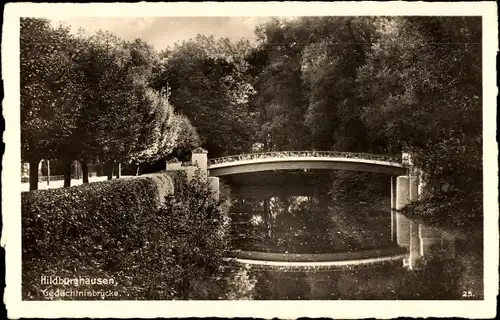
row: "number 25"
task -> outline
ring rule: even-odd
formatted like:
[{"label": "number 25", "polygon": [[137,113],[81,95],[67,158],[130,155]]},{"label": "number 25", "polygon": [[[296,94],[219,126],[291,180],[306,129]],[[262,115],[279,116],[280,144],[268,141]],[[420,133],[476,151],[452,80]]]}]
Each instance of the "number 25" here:
[{"label": "number 25", "polygon": [[462,293],[462,297],[468,298],[473,296],[473,295],[472,291],[463,291]]}]

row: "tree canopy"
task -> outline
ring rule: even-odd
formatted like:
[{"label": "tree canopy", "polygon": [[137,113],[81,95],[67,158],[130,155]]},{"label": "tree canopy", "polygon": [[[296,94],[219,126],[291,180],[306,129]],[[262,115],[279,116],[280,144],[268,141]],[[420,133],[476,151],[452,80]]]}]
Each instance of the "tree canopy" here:
[{"label": "tree canopy", "polygon": [[399,154],[403,151],[411,152],[417,165],[424,169],[428,195],[426,200],[412,206],[415,214],[446,217],[452,212],[459,212],[456,216],[480,221],[482,209],[482,114],[481,19],[474,17],[302,17],[292,19],[274,18],[255,29],[256,42],[242,40],[237,42],[203,35],[178,43],[159,52],[142,40],[125,41],[107,32],[99,32],[91,36],[71,34],[67,28],[51,26],[47,19],[21,19],[21,92],[22,156],[24,160],[36,162],[45,157],[142,163],[168,158],[185,158],[193,147],[207,148],[210,157],[262,150],[328,150]]},{"label": "tree canopy", "polygon": [[181,132],[189,132],[190,139],[184,139],[182,148],[188,148],[187,143],[193,143],[192,148],[197,147],[198,136],[187,118],[175,114],[174,109],[164,92],[152,88],[153,76],[160,66],[159,54],[148,44],[141,40],[127,42],[108,32],[100,31],[92,35],[74,34],[62,26],[53,28],[48,20],[27,18],[21,20],[21,97],[22,157],[34,168],[30,173],[31,189],[37,189],[37,166],[41,159],[62,159],[67,165],[65,185],[69,185],[71,169],[67,169],[73,160],[79,160],[85,165],[93,161],[108,162],[150,162],[165,158],[177,147],[177,140]]}]

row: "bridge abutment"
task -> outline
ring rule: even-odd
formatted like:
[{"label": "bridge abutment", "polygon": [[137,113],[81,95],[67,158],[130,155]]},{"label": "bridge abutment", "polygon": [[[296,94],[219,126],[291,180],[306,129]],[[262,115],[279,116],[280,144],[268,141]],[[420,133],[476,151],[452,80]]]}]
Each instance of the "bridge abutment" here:
[{"label": "bridge abutment", "polygon": [[208,180],[210,188],[212,192],[213,196],[216,200],[219,200],[220,196],[220,185],[219,178],[217,177],[208,177]]},{"label": "bridge abutment", "polygon": [[205,151],[201,151],[197,152],[195,149],[192,154],[191,161],[192,165],[200,169],[201,178],[205,181],[207,181],[208,175],[208,161],[207,154]]},{"label": "bridge abutment", "polygon": [[397,215],[396,208],[397,188],[396,186],[397,182],[397,178],[396,176],[392,176],[390,177],[391,185],[391,195],[390,193],[391,199],[391,213],[390,211],[391,217],[391,242],[397,242],[397,218],[396,213]]},{"label": "bridge abutment", "polygon": [[399,246],[408,248],[409,255],[405,263],[410,269],[414,269],[418,260],[421,256],[421,248],[422,244],[421,239],[419,236],[419,230],[420,226],[418,222],[412,220],[404,216],[400,211],[412,201],[416,201],[418,198],[418,181],[417,177],[411,175],[409,176],[398,176],[396,181],[396,206],[397,236],[397,243]]},{"label": "bridge abutment", "polygon": [[409,176],[398,176],[396,181],[396,205],[395,209],[397,210],[395,215],[396,217],[396,236],[397,244],[402,247],[409,247],[410,243],[410,220],[403,215],[400,211],[410,202],[409,187],[410,189]]},{"label": "bridge abutment", "polygon": [[[454,249],[455,243],[455,239],[454,235],[436,228],[430,227],[420,222],[405,217],[400,211],[411,202],[422,199],[425,191],[425,186],[422,171],[417,168],[411,166],[411,158],[407,156],[406,160],[410,165],[409,176],[398,176],[395,183],[391,176],[391,215],[394,210],[393,205],[395,201],[396,231],[396,239],[399,246],[408,248],[408,257],[404,264],[411,269],[416,269],[419,258],[428,256],[438,249],[442,251],[445,256],[449,258],[454,257],[455,253]],[[394,195],[397,197],[394,202]]]}]

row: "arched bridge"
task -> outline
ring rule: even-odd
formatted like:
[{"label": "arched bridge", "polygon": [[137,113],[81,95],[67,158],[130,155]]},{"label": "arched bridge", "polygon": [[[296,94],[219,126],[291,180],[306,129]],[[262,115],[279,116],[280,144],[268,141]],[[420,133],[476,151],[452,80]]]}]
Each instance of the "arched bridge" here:
[{"label": "arched bridge", "polygon": [[215,177],[236,174],[266,171],[285,170],[313,170],[324,169],[331,170],[335,169],[340,170],[350,170],[368,172],[381,173],[395,176],[406,174],[407,170],[403,165],[401,158],[392,156],[361,153],[342,152],[330,151],[281,151],[279,152],[270,152],[246,154],[209,159],[208,166],[209,175]]}]

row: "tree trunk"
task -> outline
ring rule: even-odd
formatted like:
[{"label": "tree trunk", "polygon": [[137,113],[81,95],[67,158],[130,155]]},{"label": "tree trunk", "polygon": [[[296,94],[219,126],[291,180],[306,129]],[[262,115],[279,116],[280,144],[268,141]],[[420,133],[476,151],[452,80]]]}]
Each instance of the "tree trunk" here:
[{"label": "tree trunk", "polygon": [[73,162],[75,163],[76,178],[79,179],[80,179],[80,162],[78,161]]},{"label": "tree trunk", "polygon": [[89,183],[89,177],[88,162],[87,164],[86,160],[82,160],[81,163],[82,169],[83,183]]},{"label": "tree trunk", "polygon": [[38,160],[30,160],[29,163],[29,178],[30,190],[37,190],[38,188],[38,167],[40,160],[36,159]]},{"label": "tree trunk", "polygon": [[119,162],[117,163],[116,172],[116,177],[117,179],[121,178],[121,163]]},{"label": "tree trunk", "polygon": [[71,186],[72,170],[72,161],[70,160],[66,160],[64,164],[64,187],[69,187]]},{"label": "tree trunk", "polygon": [[136,176],[138,176],[140,171],[140,165],[138,164],[136,164]]},{"label": "tree trunk", "polygon": [[107,180],[112,180],[113,178],[114,161],[111,160],[106,163],[106,168]]}]

